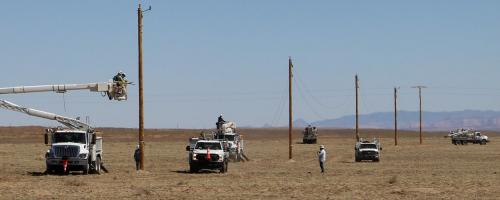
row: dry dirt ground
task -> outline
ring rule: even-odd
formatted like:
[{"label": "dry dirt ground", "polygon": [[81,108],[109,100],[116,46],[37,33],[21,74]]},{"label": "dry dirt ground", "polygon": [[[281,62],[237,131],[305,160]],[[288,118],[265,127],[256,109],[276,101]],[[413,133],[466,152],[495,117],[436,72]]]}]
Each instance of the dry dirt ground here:
[{"label": "dry dirt ground", "polygon": [[136,130],[128,129],[104,129],[104,161],[110,173],[99,175],[81,175],[76,173],[65,176],[41,174],[45,170],[44,155],[47,148],[43,143],[43,127],[23,127],[11,128],[0,128],[0,199],[93,199],[97,198],[112,199],[367,199],[500,199],[500,143],[500,135],[496,133],[489,133],[492,143],[485,145],[453,146],[450,141],[442,136],[447,133],[434,133],[426,135],[423,146],[418,144],[418,135],[414,132],[401,132],[399,146],[394,146],[392,130],[362,130],[362,136],[369,137],[377,136],[381,138],[383,149],[380,163],[363,162],[354,163],[354,147],[353,130],[320,130],[319,143],[326,145],[327,155],[326,173],[321,175],[316,157],[317,145],[300,144],[300,130],[295,130],[292,162],[288,158],[288,142],[286,129],[247,129],[239,131],[244,135],[246,144],[246,153],[252,161],[241,163],[230,163],[228,173],[208,172],[194,174],[188,173],[187,155],[185,148],[188,136],[198,136],[199,130],[146,130],[145,171],[136,172],[132,156],[136,141]]}]

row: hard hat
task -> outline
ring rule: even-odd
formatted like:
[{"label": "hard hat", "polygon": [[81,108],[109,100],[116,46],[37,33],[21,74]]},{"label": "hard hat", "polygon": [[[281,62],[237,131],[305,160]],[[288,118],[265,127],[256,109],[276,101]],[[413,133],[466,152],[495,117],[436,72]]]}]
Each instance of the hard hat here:
[{"label": "hard hat", "polygon": [[320,149],[324,149],[324,145],[320,145]]},{"label": "hard hat", "polygon": [[223,116],[223,114],[220,114],[220,116]]},{"label": "hard hat", "polygon": [[138,145],[137,144],[136,149],[139,149],[140,147],[140,145]]}]

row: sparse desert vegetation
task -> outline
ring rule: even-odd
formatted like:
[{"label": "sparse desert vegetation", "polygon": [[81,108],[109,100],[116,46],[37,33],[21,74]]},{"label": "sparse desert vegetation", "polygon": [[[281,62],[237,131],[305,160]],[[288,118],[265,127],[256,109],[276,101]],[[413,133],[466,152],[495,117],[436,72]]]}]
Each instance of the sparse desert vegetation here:
[{"label": "sparse desert vegetation", "polygon": [[[394,146],[392,130],[361,130],[362,137],[380,137],[383,148],[380,163],[362,162],[358,163],[354,162],[354,136],[352,130],[320,130],[318,145],[301,144],[300,129],[295,130],[294,161],[288,160],[288,141],[286,129],[239,129],[246,142],[246,151],[251,161],[240,163],[230,163],[228,174],[208,171],[195,174],[188,173],[187,153],[185,149],[188,136],[197,136],[200,130],[146,130],[146,171],[136,172],[132,156],[137,138],[136,129],[102,129],[104,136],[104,162],[110,173],[99,175],[81,175],[77,173],[66,176],[54,175],[44,175],[45,165],[43,156],[47,148],[43,143],[43,127],[25,127],[9,128],[0,128],[0,194],[2,199],[70,199],[75,198],[138,199],[335,199],[497,199],[500,195],[500,161],[499,157],[500,147],[496,142],[500,138],[497,133],[485,132],[493,141],[486,145],[468,145],[458,146],[452,145],[449,139],[443,137],[447,133],[426,133],[423,146],[418,144],[418,132],[400,132],[399,146]],[[324,144],[328,153],[327,158],[326,173],[321,175],[316,157],[319,144]]]}]

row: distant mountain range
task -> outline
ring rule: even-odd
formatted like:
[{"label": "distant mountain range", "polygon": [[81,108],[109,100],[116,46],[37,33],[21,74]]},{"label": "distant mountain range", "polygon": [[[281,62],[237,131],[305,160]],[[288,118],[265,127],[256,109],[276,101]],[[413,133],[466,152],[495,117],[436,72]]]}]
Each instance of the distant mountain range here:
[{"label": "distant mountain range", "polygon": [[[500,130],[500,111],[491,111],[465,110],[464,111],[442,112],[423,112],[423,128],[427,130],[450,130],[460,128],[474,128],[480,130]],[[360,128],[394,129],[394,112],[378,112],[370,114],[360,115]],[[322,120],[320,121],[308,122],[303,119],[298,119],[294,121],[294,127],[303,127],[311,124],[318,127],[339,128],[355,128],[355,115],[340,117],[341,118]],[[419,112],[413,111],[398,111],[398,129],[415,130],[419,128]]]}]

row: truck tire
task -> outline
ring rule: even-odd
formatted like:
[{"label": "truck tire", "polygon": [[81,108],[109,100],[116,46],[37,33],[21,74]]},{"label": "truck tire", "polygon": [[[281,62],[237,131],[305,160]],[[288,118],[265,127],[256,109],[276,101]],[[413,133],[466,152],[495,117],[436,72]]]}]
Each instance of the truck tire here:
[{"label": "truck tire", "polygon": [[485,145],[486,144],[486,140],[481,140],[480,145]]},{"label": "truck tire", "polygon": [[[90,165],[87,163],[88,164],[84,167],[83,172],[83,174],[86,175],[88,174],[90,169]],[[68,170],[67,170],[68,172],[70,171]]]},{"label": "truck tire", "polygon": [[190,173],[197,173],[198,171],[198,170],[194,165],[190,165]]},{"label": "truck tire", "polygon": [[99,174],[101,174],[101,163],[102,165],[101,161],[101,158],[99,157],[97,157],[95,162],[95,166],[94,173]]},{"label": "truck tire", "polygon": [[355,162],[360,162],[362,160],[357,157],[355,157]]},{"label": "truck tire", "polygon": [[454,140],[452,140],[452,144],[455,145],[457,145],[457,142]]},{"label": "truck tire", "polygon": [[46,167],[46,174],[54,174],[54,170],[48,165]]},{"label": "truck tire", "polygon": [[373,159],[373,162],[379,162],[379,158],[375,158],[377,159]]}]

